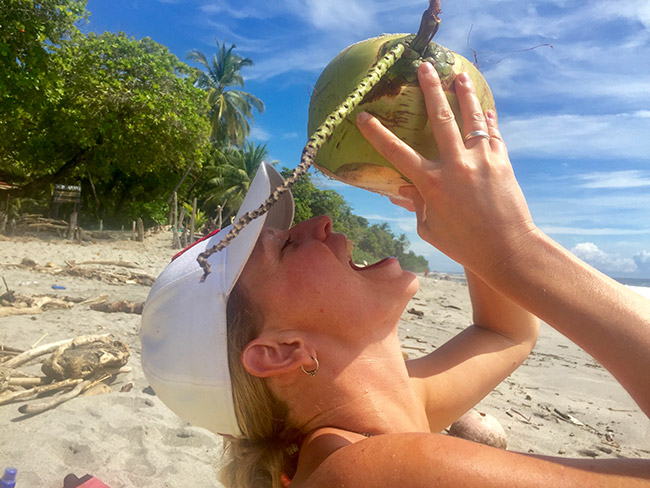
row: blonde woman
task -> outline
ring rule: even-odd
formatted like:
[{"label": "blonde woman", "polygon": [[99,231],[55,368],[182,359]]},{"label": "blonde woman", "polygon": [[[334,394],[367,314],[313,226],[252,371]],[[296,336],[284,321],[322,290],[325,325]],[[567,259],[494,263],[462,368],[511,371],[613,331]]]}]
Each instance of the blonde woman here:
[{"label": "blonde woman", "polygon": [[[211,272],[203,284],[195,256],[221,239],[226,230],[191,248],[168,266],[152,289],[143,314],[142,341],[143,368],[158,396],[182,418],[225,436],[226,452],[222,480],[227,487],[447,487],[650,486],[650,461],[637,460],[584,461],[523,455],[441,435],[440,431],[476,404],[524,360],[537,340],[538,316],[580,345],[610,370],[646,413],[650,415],[650,390],[645,372],[650,370],[650,307],[647,301],[583,264],[535,227],[514,176],[493,113],[483,114],[468,76],[459,74],[455,83],[462,111],[464,134],[459,133],[434,69],[426,62],[418,71],[440,157],[434,162],[423,158],[368,115],[361,115],[356,123],[368,140],[415,184],[401,189],[405,207],[415,211],[420,236],[465,266],[473,308],[474,324],[428,356],[404,363],[397,336],[398,319],[419,283],[391,257],[361,270],[350,262],[351,245],[343,234],[332,233],[329,217],[318,217],[289,228],[294,210],[288,194],[268,214],[249,225],[225,250],[210,256]],[[281,179],[271,167],[262,166],[239,213],[256,208]]]}]

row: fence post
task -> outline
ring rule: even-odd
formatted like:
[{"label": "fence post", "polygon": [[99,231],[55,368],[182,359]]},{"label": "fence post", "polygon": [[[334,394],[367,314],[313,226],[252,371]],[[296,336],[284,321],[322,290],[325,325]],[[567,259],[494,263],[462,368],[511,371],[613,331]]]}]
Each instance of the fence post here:
[{"label": "fence post", "polygon": [[142,219],[138,217],[136,222],[137,232],[137,236],[136,238],[137,242],[143,242],[144,240],[144,228]]},{"label": "fence post", "polygon": [[172,213],[173,211],[172,233],[173,231],[172,248],[176,249],[180,248],[180,241],[178,233],[178,209],[177,194],[175,191],[173,194]]},{"label": "fence post", "polygon": [[195,224],[197,205],[197,199],[196,196],[193,200],[193,204],[191,217],[190,224],[190,238],[189,242],[190,244],[194,243],[195,239]]},{"label": "fence post", "polygon": [[78,215],[76,211],[73,211],[70,215],[69,221],[69,225],[67,235],[67,239],[69,240],[73,240],[75,236],[75,232],[77,227],[77,221]]}]

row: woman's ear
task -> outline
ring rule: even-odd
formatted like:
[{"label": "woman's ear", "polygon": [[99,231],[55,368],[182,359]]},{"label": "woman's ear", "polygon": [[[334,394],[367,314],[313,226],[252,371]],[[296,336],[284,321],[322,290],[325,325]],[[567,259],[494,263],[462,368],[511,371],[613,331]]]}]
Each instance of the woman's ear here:
[{"label": "woman's ear", "polygon": [[304,365],[313,364],[311,358],[313,354],[308,351],[303,339],[284,331],[270,332],[249,342],[242,352],[241,360],[246,371],[255,376],[264,378],[290,372]]}]

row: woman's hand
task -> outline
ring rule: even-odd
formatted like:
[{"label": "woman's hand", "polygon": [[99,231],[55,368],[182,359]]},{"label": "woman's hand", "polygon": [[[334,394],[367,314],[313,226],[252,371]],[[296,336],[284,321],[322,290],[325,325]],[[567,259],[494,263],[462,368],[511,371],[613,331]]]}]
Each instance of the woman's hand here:
[{"label": "woman's hand", "polygon": [[423,63],[418,70],[419,81],[424,95],[430,122],[439,151],[437,160],[427,160],[385,128],[378,120],[366,113],[360,114],[357,119],[358,128],[373,146],[414,184],[400,188],[400,194],[409,201],[404,206],[416,212],[420,236],[453,259],[479,274],[490,269],[512,249],[524,245],[527,237],[535,229],[523,195],[515,179],[505,145],[498,130],[495,112],[484,114],[475,93],[470,77],[464,73],[457,75],[455,82],[456,93],[460,104],[465,135],[478,130],[487,132],[491,138],[473,137],[464,142],[435,70],[429,63]]}]

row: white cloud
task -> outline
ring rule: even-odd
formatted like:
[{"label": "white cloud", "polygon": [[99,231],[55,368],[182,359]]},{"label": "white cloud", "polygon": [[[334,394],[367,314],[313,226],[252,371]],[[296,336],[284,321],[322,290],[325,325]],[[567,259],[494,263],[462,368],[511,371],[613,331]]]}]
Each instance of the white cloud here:
[{"label": "white cloud", "polygon": [[586,188],[598,189],[603,188],[634,188],[650,186],[650,172],[637,170],[621,170],[623,171],[601,172],[597,172],[581,174],[577,175],[578,179],[582,180],[584,183],[579,186]]},{"label": "white cloud", "polygon": [[639,271],[646,273],[650,273],[650,252],[644,250],[639,253],[635,255],[633,259]]},{"label": "white cloud", "polygon": [[647,140],[650,133],[650,119],[645,111],[639,112],[599,115],[564,114],[501,118],[500,128],[510,152],[514,154],[534,157],[549,156],[564,158],[615,159],[630,158],[648,160]]},{"label": "white cloud", "polygon": [[588,242],[584,242],[578,244],[571,249],[571,252],[579,258],[603,272],[608,274],[625,273],[632,273],[638,270],[633,258],[626,258],[616,254],[609,254],[599,249],[594,243]]},{"label": "white cloud", "polygon": [[269,140],[271,136],[269,132],[263,128],[259,126],[253,125],[250,131],[250,138],[254,141],[261,142],[265,142]]},{"label": "white cloud", "polygon": [[417,235],[417,222],[414,214],[402,217],[388,217],[383,215],[371,214],[361,215],[371,222],[386,222],[391,224],[391,227],[397,227],[400,232],[413,234]]}]

